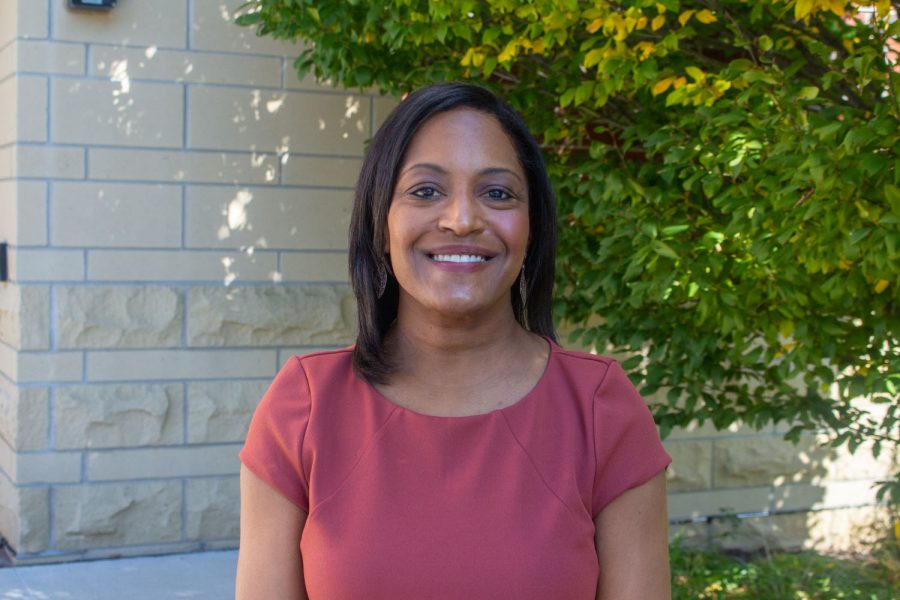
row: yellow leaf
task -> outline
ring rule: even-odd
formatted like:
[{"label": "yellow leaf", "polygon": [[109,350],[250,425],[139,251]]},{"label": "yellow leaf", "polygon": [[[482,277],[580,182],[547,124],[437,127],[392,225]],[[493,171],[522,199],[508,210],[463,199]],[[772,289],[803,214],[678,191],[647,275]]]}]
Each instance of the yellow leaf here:
[{"label": "yellow leaf", "polygon": [[645,60],[652,54],[656,47],[656,45],[651,42],[646,41],[638,43],[635,47],[636,51],[638,51],[640,55],[639,58],[641,61]]},{"label": "yellow leaf", "polygon": [[705,24],[709,24],[717,21],[717,19],[711,11],[707,9],[704,9],[699,11],[696,15],[696,19]]},{"label": "yellow leaf", "polygon": [[894,535],[896,540],[900,542],[900,520],[896,520],[894,524]]},{"label": "yellow leaf", "polygon": [[879,0],[875,2],[877,13],[879,17],[884,18],[890,15],[891,9],[891,4],[890,0]]},{"label": "yellow leaf", "polygon": [[643,29],[646,27],[647,23],[647,18],[643,16],[642,16],[638,18],[636,25],[636,29]]},{"label": "yellow leaf", "polygon": [[706,75],[702,70],[695,66],[687,66],[685,69],[686,73],[697,82],[701,82],[705,79]]},{"label": "yellow leaf", "polygon": [[889,285],[889,281],[882,279],[875,284],[874,288],[875,294],[879,294],[885,291]]},{"label": "yellow leaf", "polygon": [[662,15],[658,15],[652,20],[651,25],[652,31],[656,31],[665,25],[665,17]]},{"label": "yellow leaf", "polygon": [[603,56],[604,50],[600,48],[596,48],[589,51],[585,56],[583,62],[583,66],[587,68],[593,67],[599,63]]},{"label": "yellow leaf", "polygon": [[695,13],[695,10],[691,9],[683,12],[679,15],[678,20],[681,25],[685,26],[686,24]]},{"label": "yellow leaf", "polygon": [[685,77],[681,76],[677,78],[676,78],[674,82],[674,85],[675,89],[679,89],[685,85],[686,85],[687,81]]},{"label": "yellow leaf", "polygon": [[830,0],[828,3],[828,9],[836,15],[842,18],[845,13],[845,4],[844,0]]},{"label": "yellow leaf", "polygon": [[597,32],[601,28],[603,24],[603,20],[598,18],[591,22],[587,27],[587,31],[592,34]]},{"label": "yellow leaf", "polygon": [[542,54],[545,49],[545,43],[543,39],[538,39],[533,42],[532,49],[535,54]]},{"label": "yellow leaf", "polygon": [[676,78],[671,76],[658,81],[652,88],[652,94],[656,96],[663,93],[672,85]]},{"label": "yellow leaf", "polygon": [[474,67],[479,68],[482,66],[485,60],[486,56],[485,54],[480,52],[476,52],[473,56],[472,63]]},{"label": "yellow leaf", "polygon": [[794,9],[795,18],[799,20],[805,19],[809,15],[813,8],[813,4],[814,0],[797,0]]},{"label": "yellow leaf", "polygon": [[794,321],[786,320],[779,323],[779,332],[782,337],[786,339],[791,337],[793,335],[795,328]]},{"label": "yellow leaf", "polygon": [[511,40],[513,41],[508,42],[504,49],[497,57],[499,62],[506,62],[513,58],[517,53],[517,44],[515,40]]},{"label": "yellow leaf", "polygon": [[474,52],[474,48],[469,48],[463,57],[460,62],[461,66],[470,66],[472,63],[472,59]]},{"label": "yellow leaf", "polygon": [[658,12],[658,13],[662,14],[666,12],[667,8],[664,4],[660,3],[657,2],[655,6]]},{"label": "yellow leaf", "polygon": [[841,259],[838,264],[838,267],[842,270],[848,270],[852,267],[853,263],[853,261],[846,259]]}]

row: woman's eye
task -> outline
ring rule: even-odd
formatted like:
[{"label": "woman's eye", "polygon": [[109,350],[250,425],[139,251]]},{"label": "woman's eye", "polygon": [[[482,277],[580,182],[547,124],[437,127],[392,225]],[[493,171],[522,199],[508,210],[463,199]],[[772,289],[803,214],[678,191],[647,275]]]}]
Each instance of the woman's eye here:
[{"label": "woman's eye", "polygon": [[425,199],[431,199],[437,196],[438,193],[436,189],[432,187],[425,186],[418,188],[411,193],[417,197]]},{"label": "woman's eye", "polygon": [[510,194],[504,190],[500,188],[493,188],[487,191],[487,195],[490,199],[495,200],[506,200],[512,198]]}]

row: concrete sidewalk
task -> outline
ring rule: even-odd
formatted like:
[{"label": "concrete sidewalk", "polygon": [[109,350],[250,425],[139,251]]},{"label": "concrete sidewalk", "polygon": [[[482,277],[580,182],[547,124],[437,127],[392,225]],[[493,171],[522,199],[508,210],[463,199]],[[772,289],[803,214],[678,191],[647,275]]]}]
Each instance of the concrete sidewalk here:
[{"label": "concrete sidewalk", "polygon": [[234,581],[237,551],[231,550],[136,558],[0,568],[0,600],[123,600],[178,599],[229,600],[234,599]]}]

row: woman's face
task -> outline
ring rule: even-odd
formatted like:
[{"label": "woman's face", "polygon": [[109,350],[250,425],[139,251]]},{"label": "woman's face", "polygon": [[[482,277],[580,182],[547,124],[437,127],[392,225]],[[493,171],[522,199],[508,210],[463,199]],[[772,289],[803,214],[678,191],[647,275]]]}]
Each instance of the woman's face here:
[{"label": "woman's face", "polygon": [[509,294],[524,261],[529,236],[528,185],[512,143],[494,116],[473,109],[461,108],[437,114],[422,125],[412,139],[400,167],[387,219],[387,248],[393,272],[400,286],[400,310],[424,309],[455,317],[471,317],[506,310],[512,315]]}]

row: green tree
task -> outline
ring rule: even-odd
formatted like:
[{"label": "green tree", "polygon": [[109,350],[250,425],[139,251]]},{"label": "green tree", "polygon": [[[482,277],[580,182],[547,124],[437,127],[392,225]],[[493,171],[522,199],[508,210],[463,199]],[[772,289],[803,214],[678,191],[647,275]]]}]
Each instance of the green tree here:
[{"label": "green tree", "polygon": [[894,51],[900,27],[896,3],[881,1],[867,4],[829,0],[640,0],[579,2],[575,0],[256,0],[247,3],[239,23],[256,27],[258,34],[305,41],[308,45],[296,62],[297,70],[350,87],[373,88],[396,95],[437,80],[473,80],[494,89],[519,110],[543,144],[559,196],[561,223],[557,316],[572,326],[579,341],[631,357],[624,362],[646,394],[664,390],[667,401],[653,407],[663,433],[696,419],[724,427],[739,420],[758,427],[783,420],[794,425],[787,437],[796,439],[803,430],[827,428],[835,445],[872,442],[874,453],[898,439],[900,216],[898,76]]}]

